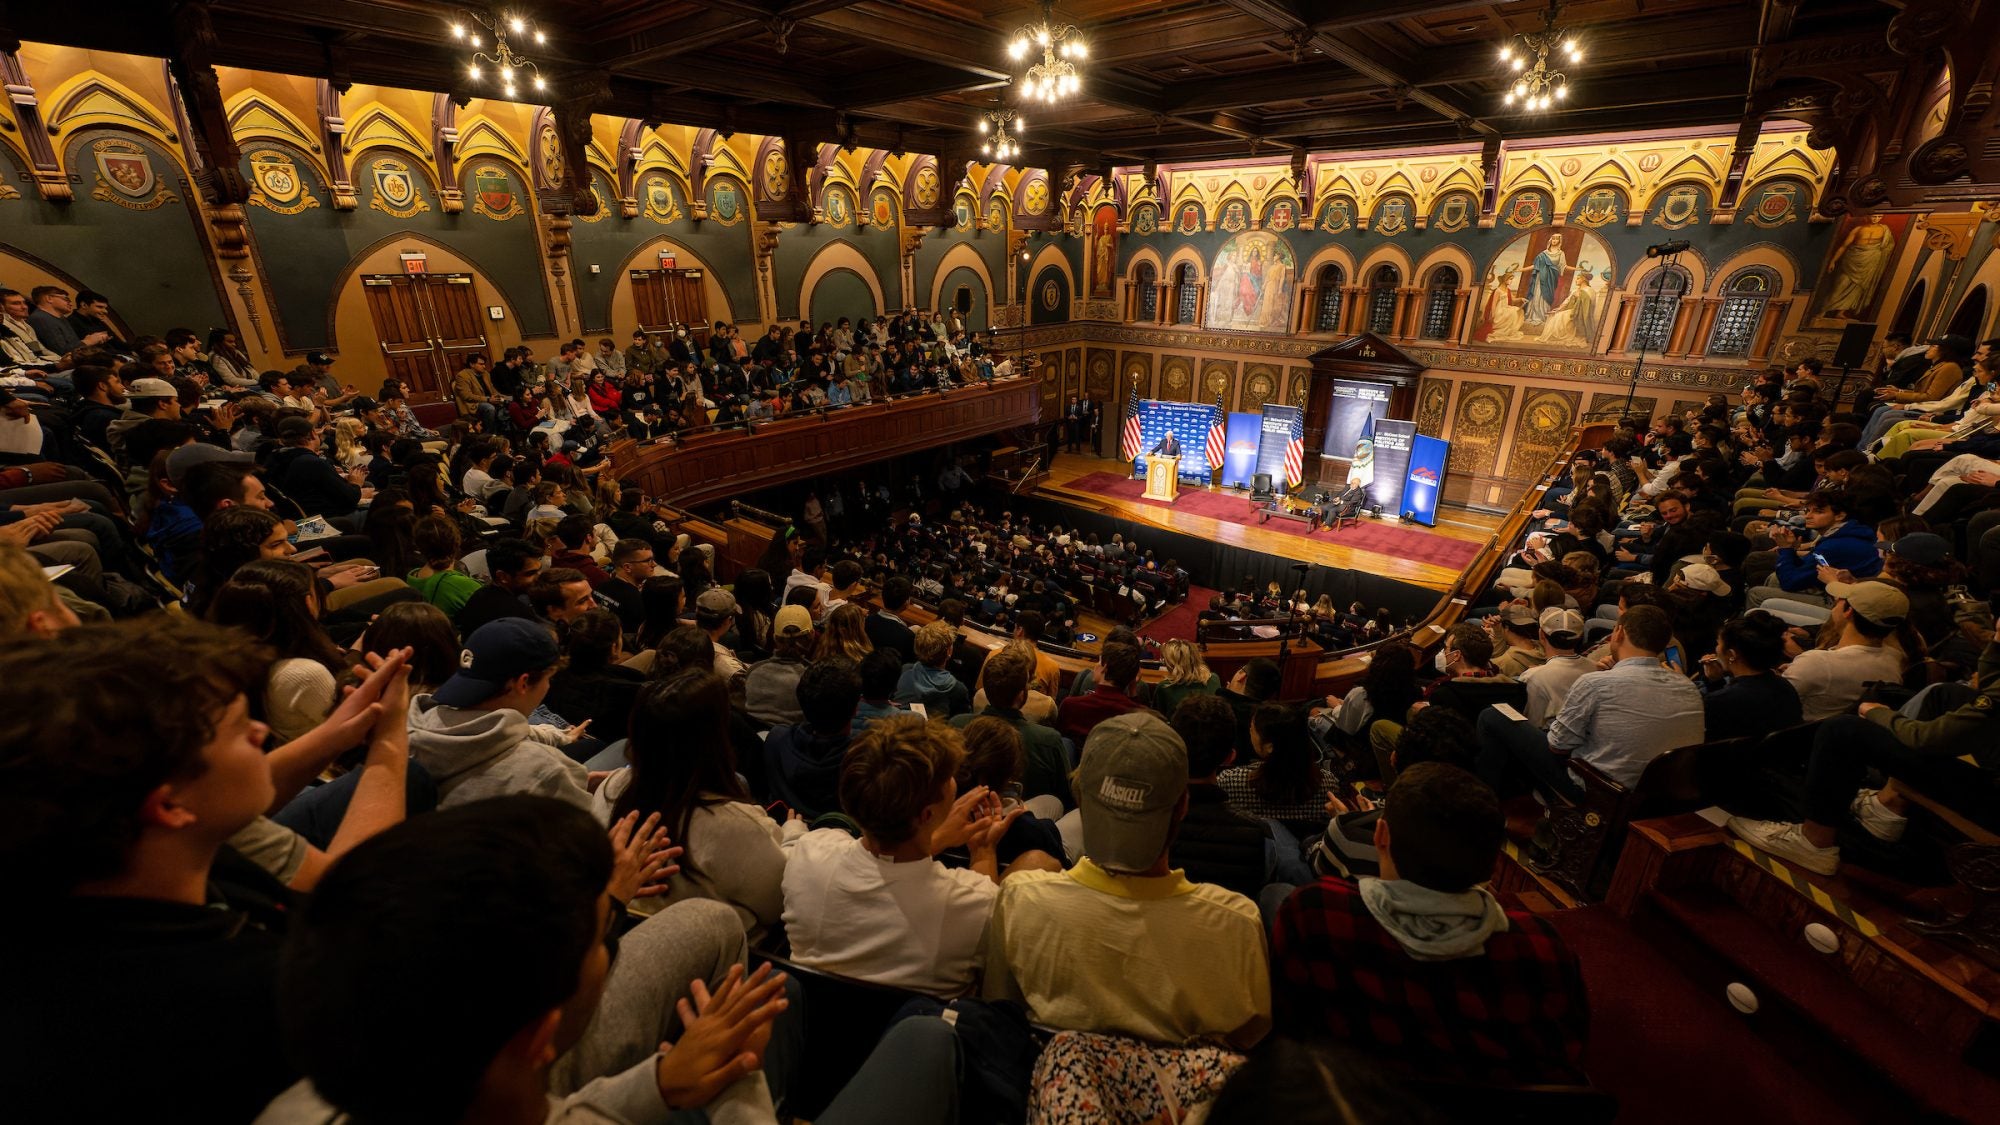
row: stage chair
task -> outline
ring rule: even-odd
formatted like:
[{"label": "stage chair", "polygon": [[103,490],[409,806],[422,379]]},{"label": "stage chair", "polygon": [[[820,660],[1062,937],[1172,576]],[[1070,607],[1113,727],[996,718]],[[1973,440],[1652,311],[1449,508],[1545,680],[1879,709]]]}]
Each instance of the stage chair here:
[{"label": "stage chair", "polygon": [[1268,501],[1275,498],[1272,475],[1265,473],[1257,473],[1253,478],[1252,489],[1250,499],[1254,501]]}]

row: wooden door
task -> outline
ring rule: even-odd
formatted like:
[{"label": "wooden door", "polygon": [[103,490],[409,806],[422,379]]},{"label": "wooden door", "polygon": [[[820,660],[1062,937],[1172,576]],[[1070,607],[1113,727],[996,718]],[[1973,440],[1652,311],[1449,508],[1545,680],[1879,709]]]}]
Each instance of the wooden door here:
[{"label": "wooden door", "polygon": [[487,338],[484,331],[485,322],[473,276],[469,274],[443,274],[420,277],[420,292],[427,305],[435,341],[441,352],[439,368],[446,381],[438,390],[448,390],[450,377],[467,362],[468,355],[487,352]]},{"label": "wooden door", "polygon": [[411,390],[437,391],[444,385],[437,369],[436,347],[417,282],[420,278],[406,275],[365,275],[362,280],[367,305],[374,323],[388,377],[398,380]]},{"label": "wooden door", "polygon": [[678,269],[668,270],[631,270],[635,311],[641,327],[648,331],[666,331],[676,324],[686,324],[695,347],[705,347],[710,330],[702,285],[703,271]]}]

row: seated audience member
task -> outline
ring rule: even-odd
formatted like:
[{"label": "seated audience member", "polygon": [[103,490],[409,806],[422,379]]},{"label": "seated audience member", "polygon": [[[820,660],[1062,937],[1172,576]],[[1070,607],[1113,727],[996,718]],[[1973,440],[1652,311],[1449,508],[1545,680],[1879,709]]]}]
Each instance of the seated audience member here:
[{"label": "seated audience member", "polygon": [[[907,705],[893,702],[903,671],[903,661],[894,649],[878,648],[861,662],[859,668],[862,691],[853,726],[857,733],[878,720],[913,714]],[[805,613],[803,607],[791,607]]]},{"label": "seated audience member", "polygon": [[[1835,715],[1817,728],[1805,777],[1804,822],[1767,821],[1733,817],[1727,822],[1731,832],[1758,848],[1826,876],[1837,873],[1841,860],[1840,835],[1856,841],[1855,828],[1884,845],[1900,842],[1908,826],[1908,799],[1898,787],[1912,787],[1992,831],[2000,827],[2000,691],[2000,641],[1990,641],[1981,654],[1975,684],[1943,683],[1927,688],[1899,710],[1877,702],[1860,703],[1857,715]],[[1863,787],[1871,773],[1886,779],[1879,789]]]},{"label": "seated audience member", "polygon": [[1433,665],[1445,677],[1433,683],[1421,701],[1427,705],[1452,707],[1472,721],[1486,707],[1498,702],[1516,704],[1526,695],[1516,679],[1500,671],[1493,663],[1494,647],[1490,637],[1477,625],[1463,622],[1448,632]]},{"label": "seated audience member", "polygon": [[1087,694],[1071,696],[1060,703],[1056,724],[1057,730],[1074,744],[1081,744],[1096,725],[1105,718],[1145,708],[1131,693],[1141,672],[1141,653],[1134,645],[1106,642],[1101,648],[1093,687]]},{"label": "seated audience member", "polygon": [[[881,607],[879,611],[869,615],[864,623],[865,634],[875,649],[890,648],[899,653],[906,664],[919,660],[915,646],[915,630],[899,615],[907,608],[913,592],[911,580],[897,574],[883,582],[879,596]],[[954,627],[953,640],[958,638]]]},{"label": "seated audience member", "polygon": [[526,605],[537,620],[559,631],[595,606],[587,579],[581,571],[559,567],[542,570],[528,587],[525,594]]},{"label": "seated audience member", "polygon": [[502,538],[494,541],[486,548],[485,559],[491,581],[468,598],[454,618],[454,623],[466,637],[487,623],[504,618],[530,618],[534,615],[525,597],[544,567],[540,550],[524,539]]},{"label": "seated audience member", "polygon": [[339,699],[338,676],[347,667],[343,654],[318,623],[319,599],[311,569],[286,559],[259,559],[241,566],[216,594],[207,611],[209,621],[233,628],[277,654],[253,710],[270,726],[274,745],[290,741],[322,723]]},{"label": "seated audience member", "polygon": [[852,724],[860,698],[860,677],[854,663],[839,656],[814,662],[802,674],[795,693],[804,719],[798,723],[773,727],[764,741],[763,755],[766,796],[778,800],[809,821],[841,810],[839,788],[842,764],[852,738]]},{"label": "seated audience member", "polygon": [[[12,639],[0,649],[0,682],[33,705],[0,709],[0,871],[4,871],[11,918],[0,937],[0,1040],[7,1048],[0,1070],[10,1118],[25,1121],[246,1122],[298,1076],[279,1038],[276,984],[279,952],[295,898],[270,872],[246,860],[229,843],[284,796],[263,745],[268,728],[251,717],[248,698],[262,682],[268,657],[234,634],[184,617],[159,614],[123,624],[69,628],[58,641]],[[406,684],[400,655],[382,666],[326,728],[327,742],[368,747],[336,847],[344,851],[402,818],[407,754],[401,703]],[[106,1058],[121,1059],[119,1081],[102,1078]]]},{"label": "seated audience member", "polygon": [[[1003,812],[1024,806],[1025,810],[996,844],[996,852],[1002,871],[1027,852],[1040,852],[1059,861],[1065,856],[1064,841],[1054,818],[1037,816],[1034,807],[1026,807],[1020,796],[1022,775],[1026,764],[1024,739],[1010,723],[995,716],[976,717],[960,728],[966,754],[956,774],[959,792],[965,793],[982,786],[1000,797]],[[943,856],[944,861],[953,866],[966,866],[969,857],[963,848],[952,848]]]},{"label": "seated audience member", "polygon": [[1238,669],[1218,695],[1231,706],[1237,720],[1236,754],[1239,760],[1247,760],[1254,752],[1250,741],[1251,717],[1258,705],[1275,697],[1282,687],[1282,672],[1276,661],[1261,657],[1250,661]]},{"label": "seated audience member", "polygon": [[558,522],[548,540],[551,567],[572,569],[581,573],[593,589],[610,581],[610,575],[601,568],[589,552],[594,535],[594,526],[589,516],[568,515]]},{"label": "seated audience member", "polygon": [[655,548],[651,542],[642,538],[622,538],[612,548],[610,578],[595,589],[596,598],[614,613],[627,633],[636,633],[645,622],[645,612],[641,591],[645,584],[657,571]]},{"label": "seated audience member", "polygon": [[459,670],[433,693],[414,698],[409,714],[411,752],[437,782],[441,807],[451,807],[494,796],[525,793],[554,797],[586,809],[592,807],[585,768],[558,748],[536,739],[527,717],[539,707],[562,660],[562,651],[549,627],[532,620],[509,618],[486,624],[466,637]]},{"label": "seated audience member", "polygon": [[279,421],[275,433],[282,447],[266,462],[266,472],[270,480],[308,514],[332,518],[352,516],[366,493],[360,482],[365,478],[365,468],[356,468],[343,473],[321,454],[320,432],[306,418],[290,417]]},{"label": "seated audience member", "polygon": [[[916,657],[915,661],[905,665],[897,687],[895,701],[904,704],[921,703],[931,719],[946,720],[972,710],[968,691],[947,669],[957,635],[951,627],[940,621],[933,621],[915,631],[912,642]],[[840,617],[840,610],[829,616],[829,628]]]},{"label": "seated audience member", "polygon": [[334,1121],[662,1120],[677,1110],[703,1111],[720,1120],[771,1120],[775,1108],[760,1065],[770,1025],[785,1006],[782,974],[742,972],[747,949],[740,926],[716,903],[684,902],[616,938],[620,902],[653,877],[660,861],[610,843],[590,817],[547,799],[520,797],[478,803],[415,820],[356,852],[299,913],[276,976],[282,1040],[307,1073],[258,1120],[273,1125]]},{"label": "seated audience member", "polygon": [[1757,609],[1764,601],[1775,598],[1821,605],[1830,604],[1830,595],[1823,591],[1830,574],[1844,570],[1851,580],[1872,578],[1880,573],[1883,564],[1873,528],[1850,517],[1850,496],[1846,489],[1816,489],[1803,503],[1803,532],[1784,525],[1773,525],[1768,533],[1776,548],[1775,568],[1767,583],[1747,590],[1745,605]]},{"label": "seated audience member", "polygon": [[1031,658],[1009,646],[996,652],[985,661],[981,676],[985,683],[986,705],[976,712],[954,716],[953,725],[963,728],[977,716],[991,716],[1010,722],[1023,737],[1027,759],[1023,780],[1023,796],[1026,801],[1048,796],[1059,803],[1057,814],[1074,806],[1069,777],[1072,766],[1070,755],[1061,736],[1049,725],[1029,721],[1023,710],[1030,693],[1029,682],[1034,670]]},{"label": "seated audience member", "polygon": [[1163,715],[1171,717],[1183,700],[1197,694],[1216,694],[1222,689],[1221,678],[1209,669],[1202,657],[1201,650],[1185,639],[1175,638],[1165,642],[1160,652],[1165,675],[1153,688],[1150,699],[1142,699]]},{"label": "seated audience member", "polygon": [[[947,666],[954,676],[970,690],[977,690],[983,664],[990,654],[990,649],[969,639],[961,633],[955,637],[953,655]],[[956,631],[961,628],[967,607],[964,602],[956,598],[947,597],[939,603],[939,618]]]},{"label": "seated audience member", "polygon": [[561,637],[566,659],[551,680],[544,706],[580,729],[586,723],[594,725],[599,739],[616,739],[624,734],[640,690],[648,676],[624,665],[623,635],[616,617],[606,610],[592,608],[567,624]]},{"label": "seated audience member", "polygon": [[807,668],[816,639],[809,611],[799,606],[782,606],[776,614],[772,631],[772,656],[748,667],[744,680],[744,712],[759,722],[770,726],[799,723],[805,718],[798,699],[798,685]]},{"label": "seated audience member", "polygon": [[1838,633],[1831,647],[1810,649],[1792,658],[1783,673],[1798,695],[1801,721],[1811,722],[1851,711],[1870,682],[1900,683],[1903,673],[1903,651],[1886,643],[1909,616],[1909,600],[1899,588],[1879,580],[1849,583],[1833,582],[1825,588],[1834,601],[1827,628]]},{"label": "seated audience member", "polygon": [[1777,671],[1785,662],[1785,623],[1764,611],[1753,611],[1721,625],[1713,652],[1702,656],[1697,684],[1703,693],[1706,741],[1763,735],[1802,722],[1801,698],[1791,681]]},{"label": "seated audience member", "polygon": [[635,913],[650,914],[689,898],[715,899],[731,906],[753,941],[780,918],[783,906],[783,873],[791,845],[805,832],[806,824],[794,814],[781,828],[753,801],[737,773],[729,731],[727,687],[707,669],[684,669],[645,686],[632,713],[626,756],[631,764],[610,774],[593,794],[599,819],[610,825],[635,812],[642,818],[657,815],[669,838],[683,850],[664,894],[638,899],[629,905]]},{"label": "seated audience member", "polygon": [[731,685],[732,698],[740,698],[746,668],[733,651],[722,643],[721,638],[735,626],[739,608],[736,598],[729,591],[720,587],[709,587],[701,592],[696,599],[695,625],[710,636],[715,650],[713,671]]},{"label": "seated audience member", "polygon": [[988,998],[1023,1001],[1033,1022],[1061,1029],[1115,1033],[1165,1045],[1215,1037],[1240,1050],[1253,1045],[1267,1030],[1272,1008],[1264,937],[1254,902],[1216,885],[1193,883],[1170,866],[1169,845],[1187,808],[1188,757],[1179,736],[1155,713],[1137,712],[1108,718],[1093,730],[1083,749],[1076,785],[1082,813],[1083,856],[1069,872],[1019,872],[1004,883],[989,926],[983,991]]},{"label": "seated audience member", "polygon": [[[784,921],[795,961],[815,969],[943,997],[960,996],[973,987],[980,964],[981,941],[1002,880],[994,846],[1022,810],[1002,813],[998,796],[981,786],[959,795],[954,776],[963,756],[962,740],[955,728],[910,717],[876,723],[853,742],[839,771],[840,807],[862,830],[858,839],[839,827],[809,831],[795,843],[784,871]],[[934,861],[936,853],[962,844],[970,849],[970,869],[953,869]]]},{"label": "seated audience member", "polygon": [[1466,770],[1434,762],[1402,768],[1373,831],[1382,877],[1350,881],[1326,877],[1297,891],[1281,906],[1272,928],[1272,980],[1278,1029],[1296,1037],[1327,1037],[1365,1051],[1377,1051],[1428,1076],[1483,1082],[1579,1083],[1588,1012],[1583,982],[1576,960],[1554,927],[1536,914],[1505,910],[1481,884],[1491,878],[1504,834],[1502,812],[1492,791]]},{"label": "seated audience member", "polygon": [[[432,514],[418,519],[411,530],[412,540],[423,564],[408,574],[407,581],[427,602],[438,607],[454,621],[465,607],[483,588],[478,581],[459,569],[462,541],[457,524],[448,517]],[[489,547],[489,566],[493,556]]]},{"label": "seated audience member", "polygon": [[[1426,762],[1439,762],[1472,771],[1477,747],[1473,726],[1455,711],[1427,707],[1415,713],[1403,730],[1391,752],[1391,777],[1398,776],[1400,770]],[[1330,866],[1346,876],[1379,874],[1379,856],[1374,843],[1374,827],[1385,806],[1358,799],[1351,805],[1330,792],[1326,810],[1332,815],[1314,853],[1316,863]],[[1275,905],[1266,893],[1259,902],[1269,913],[1275,913]]]},{"label": "seated audience member", "polygon": [[1293,831],[1312,830],[1324,823],[1325,793],[1338,785],[1338,779],[1319,763],[1318,753],[1308,734],[1302,709],[1269,701],[1259,706],[1252,716],[1251,739],[1253,758],[1243,765],[1221,771],[1216,780],[1230,807],[1243,815],[1284,825]]},{"label": "seated audience member", "polygon": [[1539,618],[1534,609],[1528,606],[1514,605],[1501,610],[1494,632],[1494,640],[1504,646],[1493,659],[1493,666],[1501,675],[1517,680],[1528,670],[1538,667],[1547,661],[1548,656],[1539,643]]},{"label": "seated audience member", "polygon": [[1531,724],[1545,731],[1560,710],[1576,680],[1595,669],[1594,663],[1578,652],[1585,626],[1583,616],[1575,610],[1553,607],[1542,611],[1537,621],[1541,647],[1546,657],[1543,663],[1523,671],[1518,678],[1526,686],[1526,705],[1522,712]]},{"label": "seated audience member", "polygon": [[1180,867],[1192,883],[1212,883],[1253,899],[1269,881],[1271,834],[1269,825],[1232,808],[1216,777],[1234,760],[1234,715],[1227,703],[1211,694],[1197,694],[1185,697],[1172,715],[1171,728],[1181,737],[1188,756],[1187,808],[1170,845],[1170,865]]},{"label": "seated audience member", "polygon": [[[1351,737],[1363,736],[1375,718],[1390,718],[1400,721],[1421,694],[1416,675],[1421,659],[1420,651],[1405,642],[1390,642],[1377,647],[1362,681],[1341,698],[1326,697],[1326,709],[1317,709],[1309,717],[1309,727],[1327,738],[1330,729]],[[1393,780],[1385,773],[1384,780]]]},{"label": "seated audience member", "polygon": [[1509,719],[1495,707],[1478,716],[1479,774],[1502,795],[1523,790],[1525,780],[1548,795],[1575,798],[1583,792],[1566,764],[1572,755],[1595,766],[1616,782],[1631,788],[1653,758],[1669,750],[1704,741],[1704,715],[1700,693],[1685,676],[1665,666],[1660,657],[1672,639],[1670,620],[1657,606],[1635,606],[1620,617],[1607,646],[1614,663],[1609,669],[1578,678],[1546,734],[1524,720]]}]

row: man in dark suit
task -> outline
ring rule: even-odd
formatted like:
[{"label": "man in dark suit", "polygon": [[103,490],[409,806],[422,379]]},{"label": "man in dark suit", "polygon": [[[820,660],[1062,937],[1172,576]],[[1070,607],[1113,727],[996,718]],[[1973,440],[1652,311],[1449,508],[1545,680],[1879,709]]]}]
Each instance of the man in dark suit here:
[{"label": "man in dark suit", "polygon": [[1153,454],[1168,457],[1178,457],[1180,453],[1180,447],[1176,436],[1172,431],[1168,431],[1161,441],[1154,447]]},{"label": "man in dark suit", "polygon": [[913,585],[908,578],[898,575],[886,579],[880,590],[880,611],[868,615],[864,623],[865,634],[874,648],[895,650],[906,664],[915,661],[913,629],[899,616],[912,597]]}]

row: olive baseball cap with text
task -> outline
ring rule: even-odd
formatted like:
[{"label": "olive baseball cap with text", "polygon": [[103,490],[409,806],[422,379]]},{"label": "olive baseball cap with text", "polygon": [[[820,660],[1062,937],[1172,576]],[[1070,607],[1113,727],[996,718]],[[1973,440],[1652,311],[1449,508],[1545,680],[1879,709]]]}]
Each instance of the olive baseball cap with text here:
[{"label": "olive baseball cap with text", "polygon": [[1188,757],[1183,739],[1158,715],[1146,710],[1115,716],[1099,723],[1086,738],[1075,780],[1082,825],[1083,853],[1097,865],[1112,873],[1132,873],[1149,869],[1165,850],[1175,819],[1175,811],[1188,785]]}]

